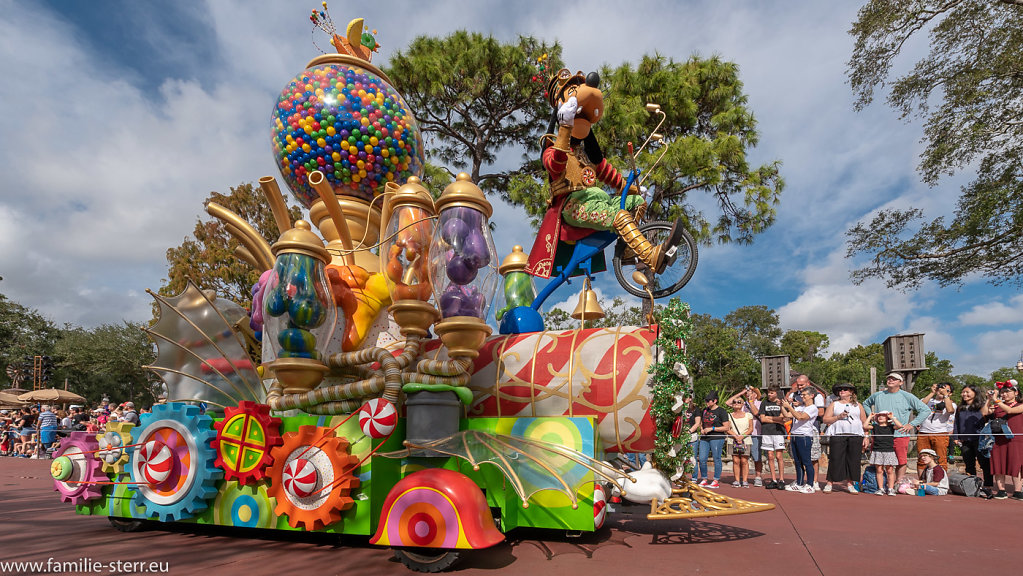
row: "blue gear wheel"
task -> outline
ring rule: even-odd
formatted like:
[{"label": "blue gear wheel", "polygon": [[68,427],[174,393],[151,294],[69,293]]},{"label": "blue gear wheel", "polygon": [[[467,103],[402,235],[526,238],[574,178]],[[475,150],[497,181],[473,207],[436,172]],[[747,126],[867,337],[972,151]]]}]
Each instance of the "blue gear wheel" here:
[{"label": "blue gear wheel", "polygon": [[[223,476],[223,471],[215,467],[217,452],[210,445],[217,435],[212,426],[213,419],[209,415],[201,414],[198,406],[177,403],[154,406],[152,413],[140,415],[140,424],[131,430],[133,445],[155,440],[178,445],[171,446],[177,460],[174,467],[173,486],[165,486],[158,490],[146,483],[140,468],[140,448],[133,448],[131,459],[127,467],[133,482],[141,482],[133,487],[134,492],[133,499],[136,507],[144,507],[147,517],[157,517],[162,522],[173,522],[193,517],[206,509],[210,501],[218,493],[215,485]],[[186,468],[182,457],[187,449],[188,464]]]}]

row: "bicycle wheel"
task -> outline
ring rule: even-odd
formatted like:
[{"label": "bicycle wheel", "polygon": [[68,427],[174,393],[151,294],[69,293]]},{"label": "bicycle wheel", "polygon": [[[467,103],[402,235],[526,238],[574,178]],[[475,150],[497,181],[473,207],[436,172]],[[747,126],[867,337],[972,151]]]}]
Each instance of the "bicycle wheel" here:
[{"label": "bicycle wheel", "polygon": [[[647,294],[643,287],[633,280],[632,275],[639,265],[650,282],[649,287],[655,299],[672,295],[685,286],[694,274],[698,261],[698,251],[696,241],[687,229],[682,229],[682,238],[677,247],[677,255],[674,263],[665,269],[662,274],[655,275],[643,265],[625,243],[619,240],[616,244],[613,260],[613,267],[617,280],[626,291],[637,297],[646,298]],[[662,243],[667,239],[674,223],[665,221],[650,221],[639,226],[640,231],[654,245]]]}]

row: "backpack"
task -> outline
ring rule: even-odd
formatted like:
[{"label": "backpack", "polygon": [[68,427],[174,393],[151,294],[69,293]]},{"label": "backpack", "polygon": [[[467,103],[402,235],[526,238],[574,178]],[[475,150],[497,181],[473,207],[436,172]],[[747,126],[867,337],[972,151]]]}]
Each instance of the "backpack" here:
[{"label": "backpack", "polygon": [[[874,465],[867,465],[864,469],[860,484],[860,491],[864,493],[873,493],[878,491],[879,489],[877,474],[877,467]],[[887,480],[886,474],[882,472],[882,480]]]},{"label": "backpack", "polygon": [[983,483],[982,479],[976,476],[954,472],[948,472],[949,486],[949,492],[968,497],[975,497],[979,495],[983,487]]}]

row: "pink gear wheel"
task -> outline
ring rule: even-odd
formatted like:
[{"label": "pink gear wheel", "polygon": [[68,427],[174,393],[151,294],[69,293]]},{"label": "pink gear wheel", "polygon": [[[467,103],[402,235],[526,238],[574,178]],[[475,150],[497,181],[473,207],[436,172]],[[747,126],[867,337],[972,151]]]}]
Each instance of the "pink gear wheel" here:
[{"label": "pink gear wheel", "polygon": [[393,404],[384,398],[376,398],[367,402],[359,411],[359,425],[364,434],[374,439],[384,438],[390,435],[397,423],[397,411]]},{"label": "pink gear wheel", "polygon": [[60,492],[62,501],[75,505],[79,505],[102,496],[102,486],[92,482],[108,481],[108,477],[102,474],[100,470],[101,465],[93,452],[99,449],[99,444],[94,435],[84,432],[74,432],[67,437],[61,440],[59,448],[54,454],[54,458],[67,457],[71,462],[73,469],[69,477],[62,481],[54,479],[54,490]]},{"label": "pink gear wheel", "polygon": [[[301,426],[297,432],[285,433],[282,446],[272,448],[273,463],[268,473],[271,484],[267,494],[276,499],[275,514],[286,515],[290,526],[296,529],[300,524],[310,531],[329,526],[341,520],[341,512],[355,504],[350,492],[360,484],[355,475],[359,459],[350,453],[348,439],[336,437],[330,428],[311,426]],[[310,479],[314,486],[308,487]]]},{"label": "pink gear wheel", "polygon": [[217,433],[216,438],[211,444],[217,454],[215,466],[223,470],[225,480],[235,479],[240,485],[254,484],[265,477],[268,469],[273,464],[272,449],[282,444],[283,440],[279,431],[281,419],[270,416],[270,406],[250,401],[241,401],[238,407],[226,407],[223,419],[213,425]]}]

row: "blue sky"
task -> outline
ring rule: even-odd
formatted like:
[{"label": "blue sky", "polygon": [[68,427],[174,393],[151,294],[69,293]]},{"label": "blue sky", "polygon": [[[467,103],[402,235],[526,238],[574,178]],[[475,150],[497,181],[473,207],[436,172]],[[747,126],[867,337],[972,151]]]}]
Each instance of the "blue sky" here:
[{"label": "blue sky", "polygon": [[[0,0],[0,95],[7,111],[0,118],[0,160],[8,169],[0,189],[0,292],[62,323],[85,325],[150,318],[148,288],[157,289],[166,274],[164,252],[190,234],[207,193],[276,173],[269,146],[269,115],[280,88],[316,54],[306,13],[319,2],[56,1],[32,3]],[[443,35],[461,27],[510,40],[521,34],[562,42],[567,66],[584,70],[631,61],[654,51],[676,59],[715,54],[737,63],[762,136],[751,156],[756,163],[780,159],[786,185],[775,226],[749,246],[703,246],[696,276],[680,295],[697,311],[720,316],[739,306],[761,304],[779,310],[783,329],[819,330],[832,336],[831,352],[880,340],[893,333],[925,332],[925,346],[954,362],[957,372],[983,374],[1016,362],[1023,347],[1023,294],[972,280],[959,290],[927,285],[909,295],[887,289],[879,282],[851,285],[843,232],[880,208],[918,206],[931,217],[950,213],[967,174],[946,179],[933,189],[921,184],[915,170],[921,148],[921,123],[902,121],[880,102],[856,114],[844,73],[853,42],[847,33],[858,7],[853,3],[792,2],[643,2],[625,11],[620,2],[516,3],[454,0],[435,2],[374,2],[350,14],[345,3],[330,3],[337,21],[363,16],[382,45],[378,64],[417,35]],[[532,245],[517,226],[523,216],[514,208],[498,205],[496,243],[502,257],[515,244]],[[613,295],[617,286],[609,273],[596,282],[603,295]],[[574,302],[574,295],[562,291],[550,300]],[[921,54],[923,44],[909,47],[910,54]]]}]

